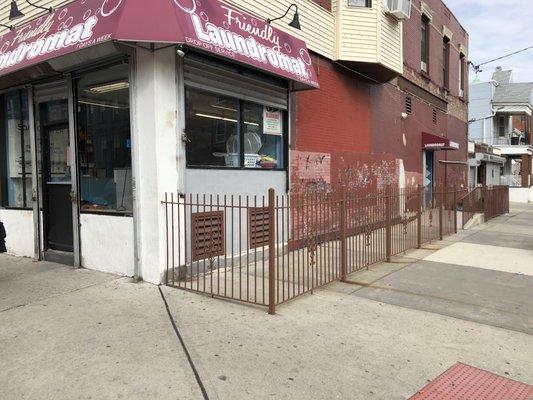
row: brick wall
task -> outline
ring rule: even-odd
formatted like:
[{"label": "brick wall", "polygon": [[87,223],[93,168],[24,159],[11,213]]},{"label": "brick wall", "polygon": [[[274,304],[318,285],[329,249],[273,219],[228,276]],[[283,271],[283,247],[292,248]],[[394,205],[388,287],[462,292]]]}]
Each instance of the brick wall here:
[{"label": "brick wall", "polygon": [[[441,0],[425,0],[426,5],[432,12],[432,19],[430,23],[430,47],[428,76],[423,75],[421,69],[421,0],[414,0],[410,19],[403,23],[404,55],[404,70],[403,77],[428,92],[447,103],[447,111],[442,110],[412,94],[405,93],[393,82],[386,84],[372,86],[372,152],[393,155],[403,162],[406,173],[406,184],[422,184],[424,167],[421,140],[422,132],[448,137],[455,142],[459,143],[460,149],[456,151],[435,151],[434,181],[467,185],[467,166],[461,163],[467,160],[467,92],[464,98],[459,98],[459,76],[460,66],[459,59],[460,49],[466,52],[468,45],[468,35]],[[443,26],[451,32],[449,92],[445,92],[442,72],[443,58]],[[405,119],[400,116],[405,109],[405,100],[407,94],[412,98],[412,114]],[[433,110],[436,110],[436,122],[433,121]],[[460,163],[444,163],[440,161],[455,161]]]},{"label": "brick wall", "polygon": [[331,1],[333,0],[311,0],[313,1],[325,9],[329,11],[331,11]]},{"label": "brick wall", "polygon": [[321,180],[327,185],[335,186],[341,182],[359,187],[384,184],[391,179],[395,182],[396,164],[395,157],[390,155],[371,155],[370,127],[371,119],[370,84],[362,80],[352,73],[321,57],[314,57],[314,64],[319,79],[320,89],[297,92],[293,94],[291,111],[292,115],[291,144],[291,176],[293,183],[304,180],[313,181]]},{"label": "brick wall", "polygon": [[[404,55],[404,64],[406,68],[404,76],[437,95],[444,95],[443,88],[444,84],[442,71],[443,59],[443,29],[444,25],[452,34],[450,50],[450,73],[449,82],[450,96],[459,97],[460,54],[460,50],[466,51],[468,44],[468,35],[457,20],[441,0],[425,0],[432,12],[432,19],[430,23],[429,54],[429,79],[421,76],[421,52],[420,48],[421,36],[421,0],[414,0],[412,9],[411,18],[405,21],[403,25]],[[466,74],[466,82],[468,82],[468,74]],[[465,90],[469,89],[466,83]]]}]

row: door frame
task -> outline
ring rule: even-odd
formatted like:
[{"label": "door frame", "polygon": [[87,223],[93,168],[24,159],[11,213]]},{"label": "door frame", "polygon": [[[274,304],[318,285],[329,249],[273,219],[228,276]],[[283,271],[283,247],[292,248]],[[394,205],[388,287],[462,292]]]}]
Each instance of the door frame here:
[{"label": "door frame", "polygon": [[[64,79],[56,81],[58,85],[67,83],[67,91],[68,123],[70,146],[70,156],[72,161],[71,170],[71,188],[70,197],[72,204],[73,246],[73,266],[78,269],[81,265],[80,227],[79,206],[79,179],[77,149],[76,119],[75,104],[75,96],[72,78],[70,74],[65,74]],[[43,239],[44,225],[44,219],[40,214],[45,211],[41,207],[42,193],[44,189],[39,183],[39,180],[43,178],[43,157],[39,160],[38,154],[34,88],[39,85],[31,85],[27,87],[28,95],[29,118],[30,124],[30,139],[32,162],[32,187],[33,217],[35,234],[34,235],[34,256],[36,260],[42,260],[44,257],[44,244]],[[42,142],[42,131],[38,133]],[[40,166],[40,176],[38,166]]]},{"label": "door frame", "polygon": [[70,196],[72,204],[73,241],[74,265],[75,269],[81,267],[81,254],[80,235],[79,192],[78,149],[77,143],[76,118],[76,105],[73,81],[71,73],[66,75],[68,96],[68,112],[71,158],[72,162],[71,171],[71,177],[72,183]]}]

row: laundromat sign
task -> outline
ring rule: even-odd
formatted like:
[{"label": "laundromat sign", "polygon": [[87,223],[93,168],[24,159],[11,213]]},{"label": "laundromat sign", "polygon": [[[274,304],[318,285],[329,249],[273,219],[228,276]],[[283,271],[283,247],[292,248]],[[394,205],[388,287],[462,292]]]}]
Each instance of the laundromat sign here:
[{"label": "laundromat sign", "polygon": [[263,20],[215,0],[160,0],[148,2],[144,0],[78,0],[0,37],[0,76],[63,55],[111,40],[135,42],[146,42],[179,43],[227,58],[312,87],[318,87],[318,82],[305,42],[267,24]]}]

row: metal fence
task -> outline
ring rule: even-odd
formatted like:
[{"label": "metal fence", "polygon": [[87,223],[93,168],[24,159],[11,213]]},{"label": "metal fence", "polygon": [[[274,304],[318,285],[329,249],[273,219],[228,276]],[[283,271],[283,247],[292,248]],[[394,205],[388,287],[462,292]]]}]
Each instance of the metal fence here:
[{"label": "metal fence", "polygon": [[[391,257],[457,231],[459,198],[465,199],[465,191],[452,188],[434,188],[429,191],[417,188],[395,189],[389,188],[365,193],[344,190],[324,193],[295,193],[278,195],[271,189],[267,196],[167,194],[162,202],[166,217],[166,284],[178,288],[268,307],[270,313],[275,313],[276,306],[336,280],[344,280],[348,274],[382,261],[390,261]],[[505,206],[502,201],[503,191],[497,192],[485,204],[492,215]],[[492,192],[488,189],[484,196]]]},{"label": "metal fence", "polygon": [[458,206],[462,213],[463,229],[472,218],[473,218],[476,213],[482,213],[484,216],[485,222],[495,217],[509,212],[509,186],[494,186],[486,187],[478,187],[470,189],[466,194],[459,199]]}]

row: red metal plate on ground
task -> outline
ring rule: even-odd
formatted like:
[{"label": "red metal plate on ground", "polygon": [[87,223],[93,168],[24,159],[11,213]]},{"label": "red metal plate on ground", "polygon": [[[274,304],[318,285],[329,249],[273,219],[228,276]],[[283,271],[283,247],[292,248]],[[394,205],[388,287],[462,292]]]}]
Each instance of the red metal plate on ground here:
[{"label": "red metal plate on ground", "polygon": [[410,400],[533,400],[533,386],[502,377],[486,371],[460,363],[453,366],[412,397]]}]

